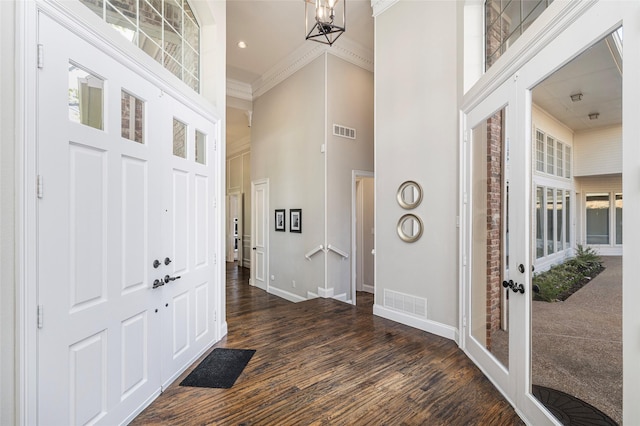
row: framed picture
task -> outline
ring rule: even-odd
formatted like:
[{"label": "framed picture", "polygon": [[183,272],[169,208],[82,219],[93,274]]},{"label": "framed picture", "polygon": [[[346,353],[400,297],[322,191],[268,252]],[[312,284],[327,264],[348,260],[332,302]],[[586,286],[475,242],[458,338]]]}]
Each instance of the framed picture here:
[{"label": "framed picture", "polygon": [[303,232],[302,231],[302,216],[301,209],[291,209],[290,212],[290,232],[299,233]]},{"label": "framed picture", "polygon": [[284,209],[276,209],[275,212],[275,231],[278,231],[285,232],[286,224],[286,210]]}]

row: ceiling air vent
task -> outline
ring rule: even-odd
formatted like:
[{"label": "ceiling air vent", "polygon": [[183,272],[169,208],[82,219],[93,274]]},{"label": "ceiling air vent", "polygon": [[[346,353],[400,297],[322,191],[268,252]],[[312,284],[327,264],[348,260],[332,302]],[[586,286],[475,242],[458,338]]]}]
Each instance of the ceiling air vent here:
[{"label": "ceiling air vent", "polygon": [[354,129],[343,126],[342,125],[334,124],[333,127],[333,134],[336,136],[352,139],[356,139],[356,130]]}]

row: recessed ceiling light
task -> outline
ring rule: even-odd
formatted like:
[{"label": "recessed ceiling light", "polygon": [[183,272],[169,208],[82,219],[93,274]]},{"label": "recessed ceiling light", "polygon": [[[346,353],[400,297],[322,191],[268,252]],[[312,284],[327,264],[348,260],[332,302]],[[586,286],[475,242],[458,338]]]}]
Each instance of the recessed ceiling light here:
[{"label": "recessed ceiling light", "polygon": [[597,113],[592,113],[588,114],[589,119],[591,120],[595,120],[599,118],[599,113],[595,112]]},{"label": "recessed ceiling light", "polygon": [[239,41],[237,44],[238,47],[242,49],[248,48],[247,47],[248,45],[243,41]]},{"label": "recessed ceiling light", "polygon": [[573,102],[577,102],[582,100],[583,94],[581,93],[578,93],[570,95],[570,97]]}]

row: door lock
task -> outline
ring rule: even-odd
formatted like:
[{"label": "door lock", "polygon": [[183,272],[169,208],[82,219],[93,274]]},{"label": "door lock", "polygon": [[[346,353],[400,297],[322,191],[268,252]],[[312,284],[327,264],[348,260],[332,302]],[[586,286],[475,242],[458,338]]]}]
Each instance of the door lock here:
[{"label": "door lock", "polygon": [[155,261],[154,259],[153,266],[154,268],[158,268],[160,265],[161,264],[159,260],[157,258]]},{"label": "door lock", "polygon": [[502,284],[504,288],[509,288],[514,292],[519,292],[524,295],[525,291],[523,284],[520,284],[516,283],[512,280],[506,281],[505,279]]},{"label": "door lock", "polygon": [[173,281],[181,278],[181,276],[171,277],[169,275],[165,275],[164,279],[164,283],[170,283],[168,282]]},{"label": "door lock", "polygon": [[167,265],[168,265],[173,261],[168,257],[167,256],[164,260],[164,264]]},{"label": "door lock", "polygon": [[151,288],[155,289],[164,285],[166,283],[159,279],[155,279],[153,283],[153,287]]}]

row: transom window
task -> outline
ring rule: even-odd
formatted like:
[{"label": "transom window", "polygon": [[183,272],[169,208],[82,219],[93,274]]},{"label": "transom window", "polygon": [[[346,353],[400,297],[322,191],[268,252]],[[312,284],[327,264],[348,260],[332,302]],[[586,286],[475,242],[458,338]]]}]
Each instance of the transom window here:
[{"label": "transom window", "polygon": [[485,0],[485,69],[489,69],[495,62],[515,41],[548,6],[554,0]]},{"label": "transom window", "polygon": [[80,0],[85,5],[125,37],[179,78],[195,91],[199,93],[200,83],[199,73],[200,65],[200,28],[192,9],[186,0]]}]

